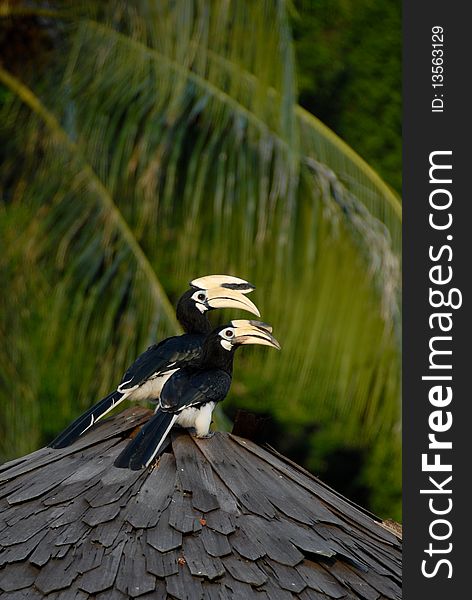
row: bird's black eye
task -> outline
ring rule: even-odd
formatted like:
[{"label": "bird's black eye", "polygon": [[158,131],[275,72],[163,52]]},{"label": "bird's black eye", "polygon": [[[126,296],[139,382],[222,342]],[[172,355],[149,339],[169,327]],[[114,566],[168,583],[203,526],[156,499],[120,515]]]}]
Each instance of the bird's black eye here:
[{"label": "bird's black eye", "polygon": [[205,294],[203,293],[199,293],[197,297],[198,300],[200,301],[204,301],[205,299]]},{"label": "bird's black eye", "polygon": [[234,333],[232,330],[226,330],[225,335],[225,336],[229,338],[233,337]]}]

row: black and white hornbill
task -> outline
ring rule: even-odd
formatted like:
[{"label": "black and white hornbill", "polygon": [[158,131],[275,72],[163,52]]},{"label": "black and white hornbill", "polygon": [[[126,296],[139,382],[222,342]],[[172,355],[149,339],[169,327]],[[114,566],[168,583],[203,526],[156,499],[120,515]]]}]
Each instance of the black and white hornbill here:
[{"label": "black and white hornbill", "polygon": [[185,332],[183,335],[170,337],[150,347],[138,357],[125,373],[117,389],[94,405],[71,424],[48,445],[53,448],[62,448],[71,444],[96,422],[127,398],[134,401],[145,400],[158,402],[161,389],[167,379],[182,366],[196,359],[200,356],[205,338],[212,328],[207,316],[208,311],[218,308],[238,308],[260,316],[258,309],[245,295],[254,290],[254,286],[246,281],[235,277],[223,275],[210,275],[190,281],[190,289],[186,291],[178,301],[176,315]]},{"label": "black and white hornbill", "polygon": [[238,347],[245,344],[258,344],[271,346],[280,350],[280,345],[270,332],[271,327],[261,322],[244,320],[235,320],[224,326],[215,329],[206,337],[200,360],[183,367],[173,374],[165,383],[160,394],[160,405],[155,414],[141,429],[135,437],[115,460],[115,466],[137,470],[147,466],[162,452],[164,442],[171,429],[176,424],[187,428],[194,427],[197,438],[208,437],[214,406],[226,397],[231,386],[234,354]]}]

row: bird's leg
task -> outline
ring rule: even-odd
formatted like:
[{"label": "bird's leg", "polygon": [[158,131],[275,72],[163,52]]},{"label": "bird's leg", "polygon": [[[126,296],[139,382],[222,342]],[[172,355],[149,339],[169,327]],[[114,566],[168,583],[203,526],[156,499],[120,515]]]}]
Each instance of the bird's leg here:
[{"label": "bird's leg", "polygon": [[208,403],[200,409],[198,415],[195,420],[194,427],[195,425],[195,436],[200,439],[204,439],[212,437],[213,433],[209,431],[212,419],[213,403]]}]

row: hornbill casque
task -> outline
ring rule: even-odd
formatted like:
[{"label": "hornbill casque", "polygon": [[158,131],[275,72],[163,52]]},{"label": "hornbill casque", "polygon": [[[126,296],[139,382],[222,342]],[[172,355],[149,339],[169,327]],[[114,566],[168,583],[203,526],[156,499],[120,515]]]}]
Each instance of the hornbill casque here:
[{"label": "hornbill casque", "polygon": [[126,447],[117,458],[114,463],[116,467],[138,470],[149,465],[163,451],[166,438],[174,424],[187,428],[195,428],[196,437],[201,438],[210,437],[209,430],[214,406],[226,397],[231,386],[234,354],[238,347],[245,344],[255,344],[266,345],[280,349],[280,345],[270,332],[271,327],[261,322],[245,320],[234,320],[229,323],[215,329],[206,337],[200,359],[183,367],[171,375],[164,385],[160,395],[160,405],[155,414],[141,429],[136,436]]},{"label": "hornbill casque", "polygon": [[202,350],[204,340],[212,328],[207,316],[208,311],[219,308],[238,308],[260,316],[258,309],[245,295],[256,289],[253,285],[242,279],[225,275],[210,275],[192,280],[189,289],[182,295],[177,304],[176,315],[185,332],[183,335],[171,337],[151,346],[137,358],[124,375],[117,389],[94,405],[73,422],[48,445],[52,448],[63,448],[73,443],[97,421],[126,399],[134,401],[147,400],[158,402],[161,389],[167,379],[182,366],[198,358]]}]

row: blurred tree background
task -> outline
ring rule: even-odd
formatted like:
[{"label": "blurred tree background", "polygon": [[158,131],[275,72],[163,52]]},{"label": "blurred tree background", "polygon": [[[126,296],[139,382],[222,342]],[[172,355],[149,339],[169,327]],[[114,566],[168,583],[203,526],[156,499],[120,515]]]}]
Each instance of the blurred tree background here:
[{"label": "blurred tree background", "polygon": [[295,0],[295,13],[292,20],[294,41],[297,58],[299,98],[300,104],[319,118],[354,148],[397,192],[401,193],[401,35],[401,2],[394,0]]},{"label": "blurred tree background", "polygon": [[[78,414],[115,386],[124,370],[151,342],[179,331],[172,306],[191,278],[208,273],[233,273],[257,283],[254,300],[284,346],[279,354],[252,349],[238,356],[232,392],[221,408],[230,420],[239,407],[271,416],[267,441],[341,491],[384,517],[401,518],[400,403],[400,279],[401,207],[395,190],[400,191],[400,3],[357,0],[272,1],[153,0],[84,2],[0,0],[0,212],[2,309],[0,315],[0,461],[17,456],[47,443]],[[233,314],[211,315],[222,322]]]}]

